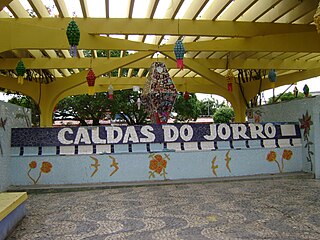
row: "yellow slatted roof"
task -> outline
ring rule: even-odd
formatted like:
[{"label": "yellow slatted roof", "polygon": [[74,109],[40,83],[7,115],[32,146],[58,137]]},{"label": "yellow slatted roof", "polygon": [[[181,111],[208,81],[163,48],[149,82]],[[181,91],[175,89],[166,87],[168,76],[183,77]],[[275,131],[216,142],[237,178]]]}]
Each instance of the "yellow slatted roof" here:
[{"label": "yellow slatted roof", "polygon": [[[231,96],[226,90],[225,75],[230,68],[237,77],[238,69],[262,69],[266,74],[269,69],[276,69],[278,75],[277,86],[299,81],[320,75],[319,61],[320,51],[319,37],[313,19],[318,6],[318,0],[5,0],[0,2],[0,21],[3,36],[0,41],[0,87],[11,88],[30,95],[39,93],[32,93],[25,87],[6,84],[10,79],[15,78],[15,68],[19,59],[23,60],[27,69],[32,70],[29,80],[35,79],[54,87],[53,82],[68,81],[68,87],[56,91],[53,97],[54,102],[68,95],[83,93],[86,85],[85,72],[91,67],[99,78],[97,91],[105,91],[111,82],[116,89],[127,88],[136,85],[143,86],[148,69],[153,61],[164,61],[179,90],[186,91],[219,94],[233,103],[239,98],[234,92]],[[81,32],[81,37],[76,58],[71,57],[65,31],[72,17],[76,20]],[[174,43],[182,38],[186,51],[185,58],[185,70],[177,69],[173,52]],[[242,88],[247,101],[257,94],[257,84],[244,82]],[[258,91],[270,89],[269,82],[263,82]],[[120,51],[120,57],[112,57],[113,50]]]}]

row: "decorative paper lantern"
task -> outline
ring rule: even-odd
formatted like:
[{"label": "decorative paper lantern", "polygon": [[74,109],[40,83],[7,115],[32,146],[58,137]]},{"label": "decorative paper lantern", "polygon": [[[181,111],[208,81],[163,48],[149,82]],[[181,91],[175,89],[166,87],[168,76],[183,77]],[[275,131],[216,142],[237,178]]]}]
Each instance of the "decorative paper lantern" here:
[{"label": "decorative paper lantern", "polygon": [[314,16],[314,22],[316,26],[317,32],[320,33],[320,1],[319,4],[317,8],[316,12]]},{"label": "decorative paper lantern", "polygon": [[182,41],[183,40],[177,40],[176,45],[175,43],[174,51],[176,58],[177,63],[177,67],[180,69],[183,69],[184,67],[183,63],[183,59],[185,51]]},{"label": "decorative paper lantern", "polygon": [[227,88],[229,92],[232,92],[232,87],[235,80],[235,77],[231,69],[229,69],[226,76],[227,82]]},{"label": "decorative paper lantern", "polygon": [[141,108],[141,99],[139,96],[137,100],[137,105],[139,111]]},{"label": "decorative paper lantern", "polygon": [[147,80],[142,92],[141,99],[143,104],[150,115],[151,122],[160,124],[167,123],[172,109],[177,96],[177,91],[175,86],[172,80],[164,63],[158,62],[154,62],[151,66],[149,72]]},{"label": "decorative paper lantern", "polygon": [[23,77],[26,72],[26,69],[22,60],[20,60],[17,65],[16,67],[16,71],[18,76],[18,84],[23,84]]},{"label": "decorative paper lantern", "polygon": [[295,86],[293,93],[296,99],[298,97],[298,93],[299,93],[297,86]]},{"label": "decorative paper lantern", "polygon": [[303,90],[305,97],[308,97],[309,95],[309,88],[307,84],[305,84]]},{"label": "decorative paper lantern", "polygon": [[77,46],[79,45],[80,35],[80,31],[78,26],[74,20],[72,20],[69,24],[67,28],[66,33],[70,47],[70,55],[74,57],[78,56],[77,55]]},{"label": "decorative paper lantern", "polygon": [[94,90],[95,81],[96,77],[92,69],[90,69],[87,75],[86,80],[87,78],[88,89],[88,93],[89,95],[93,95],[95,91]]},{"label": "decorative paper lantern", "polygon": [[190,98],[190,95],[188,91],[185,91],[183,95],[184,99],[187,100]]},{"label": "decorative paper lantern", "polygon": [[272,88],[276,87],[275,86],[276,78],[277,78],[276,73],[274,69],[271,69],[268,74],[269,82],[270,80]]},{"label": "decorative paper lantern", "polygon": [[108,88],[108,98],[109,100],[113,100],[113,86],[110,84]]}]

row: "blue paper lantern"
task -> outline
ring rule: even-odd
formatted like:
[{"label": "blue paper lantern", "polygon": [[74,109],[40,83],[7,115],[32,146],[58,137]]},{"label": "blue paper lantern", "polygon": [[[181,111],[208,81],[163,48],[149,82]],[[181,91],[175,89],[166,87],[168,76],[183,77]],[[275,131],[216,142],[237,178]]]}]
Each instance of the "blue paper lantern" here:
[{"label": "blue paper lantern", "polygon": [[276,77],[277,79],[276,72],[274,69],[271,69],[268,74],[269,82],[270,80],[272,88],[273,88],[275,87]]},{"label": "blue paper lantern", "polygon": [[305,84],[303,90],[305,97],[308,97],[309,95],[309,88],[307,84]]},{"label": "blue paper lantern", "polygon": [[183,66],[183,61],[185,50],[184,46],[183,45],[182,40],[177,40],[176,45],[175,43],[174,51],[176,58],[177,63],[177,67],[180,69],[183,69],[184,65]]}]

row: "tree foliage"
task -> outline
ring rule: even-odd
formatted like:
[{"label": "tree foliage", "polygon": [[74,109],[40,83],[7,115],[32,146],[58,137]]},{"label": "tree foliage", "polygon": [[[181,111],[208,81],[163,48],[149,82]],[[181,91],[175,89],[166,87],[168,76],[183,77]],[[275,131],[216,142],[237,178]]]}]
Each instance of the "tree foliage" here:
[{"label": "tree foliage", "polygon": [[80,125],[87,125],[86,120],[92,120],[94,125],[99,125],[99,121],[106,118],[111,105],[110,99],[109,101],[106,92],[100,92],[102,93],[97,93],[93,95],[84,94],[82,95],[69,96],[60,101],[57,105],[55,113],[55,118],[68,119],[72,119],[80,121]]},{"label": "tree foliage", "polygon": [[217,109],[213,116],[213,119],[215,123],[227,123],[231,122],[234,117],[234,113],[233,108],[227,106],[223,106],[223,107]]},{"label": "tree foliage", "polygon": [[274,102],[289,101],[295,99],[300,99],[305,97],[305,96],[302,92],[298,92],[297,96],[296,96],[291,92],[285,92],[287,93],[279,94],[273,98],[274,97],[270,97],[268,100],[268,102],[269,104]]},{"label": "tree foliage", "polygon": [[67,119],[73,118],[72,119],[80,121],[80,125],[87,125],[86,120],[92,120],[92,125],[99,125],[99,120],[108,119],[114,119],[118,116],[125,121],[128,125],[141,124],[145,123],[147,115],[142,105],[139,111],[137,103],[138,93],[131,90],[127,90],[115,91],[113,96],[113,100],[108,99],[108,94],[104,92],[93,94],[95,95],[88,95],[86,94],[82,95],[70,96],[62,100],[58,103],[57,108],[55,115],[56,118]]},{"label": "tree foliage", "polygon": [[[135,92],[131,89],[115,91],[113,100],[108,100],[108,93],[104,92],[96,93],[93,95],[89,95],[85,94],[66,97],[57,104],[54,114],[54,119],[69,120],[71,119],[79,121],[82,126],[88,125],[86,120],[92,120],[92,125],[99,125],[99,120],[112,119],[121,119],[129,125],[144,124],[148,123],[148,114],[142,104],[139,110],[137,102],[139,96],[139,92]],[[175,118],[175,122],[183,122],[194,121],[201,115],[214,115],[220,109],[225,107],[225,103],[219,103],[216,99],[200,101],[197,99],[196,94],[190,93],[187,100],[184,98],[183,93],[179,93],[174,106],[173,111],[177,114]],[[8,102],[32,109],[32,124],[38,127],[40,118],[39,108],[32,98],[21,95],[17,95],[8,101]],[[227,122],[231,119],[229,112],[222,111],[222,115],[226,113],[227,117],[221,117],[221,112],[219,112],[219,119],[214,122],[220,121]],[[220,119],[228,119],[226,120],[218,120]]]},{"label": "tree foliage", "polygon": [[189,99],[186,100],[183,95],[183,93],[179,93],[177,97],[176,101],[174,105],[173,111],[177,113],[177,115],[175,119],[176,122],[187,122],[191,120],[196,120],[199,116],[201,112],[200,107],[200,102],[197,98],[195,94],[191,93],[189,95]]},{"label": "tree foliage", "polygon": [[110,109],[112,118],[113,117],[114,119],[116,115],[119,115],[121,118],[125,120],[128,125],[143,124],[145,124],[147,121],[148,114],[145,110],[144,105],[143,107],[142,103],[139,110],[138,107],[137,101],[139,96],[139,92],[135,92],[131,89],[126,89],[128,90],[124,90],[116,91],[114,94],[114,98],[111,105]]},{"label": "tree foliage", "polygon": [[207,116],[213,116],[213,115],[216,111],[218,109],[224,106],[225,106],[225,102],[220,102],[216,99],[205,99],[201,101],[200,102],[200,115]]}]

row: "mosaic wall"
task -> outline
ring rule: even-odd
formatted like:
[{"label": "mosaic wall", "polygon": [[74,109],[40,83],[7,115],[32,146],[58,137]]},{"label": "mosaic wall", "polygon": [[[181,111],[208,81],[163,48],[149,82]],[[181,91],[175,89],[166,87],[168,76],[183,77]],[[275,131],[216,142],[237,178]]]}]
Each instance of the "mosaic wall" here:
[{"label": "mosaic wall", "polygon": [[[315,160],[319,150],[313,146],[318,146],[320,140],[313,137],[320,135],[319,122],[319,98],[309,98],[284,103],[261,107],[253,111],[259,111],[259,121],[266,123],[260,125],[265,127],[267,122],[282,122],[279,127],[282,136],[287,138],[264,138],[212,141],[195,142],[177,141],[162,143],[156,142],[133,144],[120,142],[116,144],[75,144],[77,133],[72,139],[69,130],[64,132],[63,139],[74,143],[68,145],[64,144],[57,146],[15,146],[11,148],[10,174],[11,185],[58,184],[93,183],[138,181],[187,179],[238,176],[262,174],[278,174],[301,171],[313,171],[317,169]],[[82,131],[78,140],[85,140],[86,131]],[[135,135],[130,131],[128,139]],[[227,131],[223,130],[221,136],[225,135]],[[239,130],[245,136],[245,131]],[[99,141],[104,139],[100,136]],[[93,133],[88,131],[89,135]]]},{"label": "mosaic wall", "polygon": [[[167,180],[222,177],[277,173],[302,171],[301,150],[301,133],[298,123],[288,123],[280,124],[267,123],[252,125],[241,124],[233,125],[198,125],[198,128],[211,130],[201,135],[208,136],[206,141],[194,142],[182,141],[166,142],[132,143],[135,135],[139,136],[139,131],[143,132],[139,126],[136,130],[126,127],[117,130],[130,133],[127,138],[132,142],[125,144],[120,141],[113,144],[107,144],[110,135],[96,135],[99,130],[77,128],[41,129],[53,138],[55,137],[48,132],[54,132],[59,135],[63,142],[57,142],[56,146],[50,146],[55,141],[51,140],[45,147],[45,141],[37,145],[22,141],[12,140],[11,163],[11,184],[16,185],[49,184],[68,184],[141,181],[156,180]],[[182,125],[170,125],[171,128],[185,128],[190,130],[197,127],[186,124]],[[231,138],[227,138],[228,128],[235,129]],[[214,137],[214,127],[224,129]],[[164,131],[163,139],[167,139],[166,133],[171,135],[171,131]],[[160,125],[156,127],[165,128],[170,126],[165,125]],[[196,140],[201,140],[198,136],[194,136]],[[193,139],[191,133],[189,141]],[[195,135],[198,131],[192,131]],[[37,133],[39,129],[35,129]]]},{"label": "mosaic wall", "polygon": [[12,104],[0,101],[0,191],[5,191],[10,184],[10,157],[11,153],[10,149],[11,139],[11,128],[16,127],[31,127],[31,115],[28,109],[23,108]]},{"label": "mosaic wall", "polygon": [[320,111],[320,96],[314,96],[316,97],[311,97],[284,102],[279,103],[275,104],[267,105],[252,109],[253,114],[258,113],[260,122],[276,121],[281,122],[288,121],[292,121],[299,122],[301,130],[302,138],[302,147],[303,170],[307,172],[314,172],[317,178],[320,178],[320,168],[315,167],[316,163],[315,160],[320,158],[316,158],[315,155],[319,156],[320,152],[319,147],[315,147],[320,145],[320,141],[319,137],[315,137],[320,135],[319,123]]},{"label": "mosaic wall", "polygon": [[291,147],[271,149],[266,148],[247,150],[224,150],[208,151],[186,152],[160,152],[145,154],[134,153],[128,154],[118,154],[51,156],[12,157],[12,168],[16,174],[12,175],[11,181],[13,185],[54,184],[98,183],[109,182],[125,182],[136,181],[159,180],[189,179],[200,178],[222,177],[291,172],[301,171],[302,167],[301,154],[301,147]]}]

